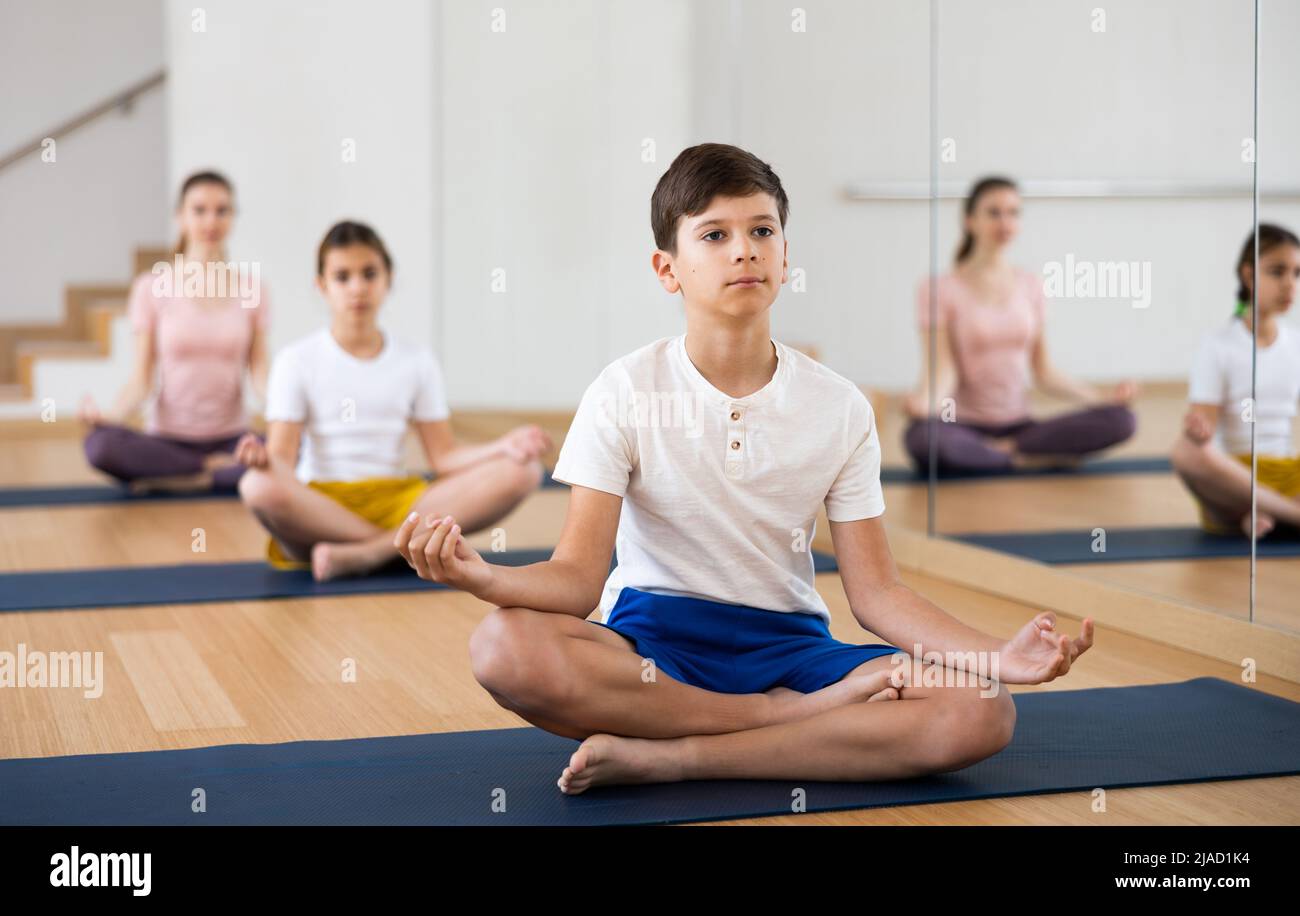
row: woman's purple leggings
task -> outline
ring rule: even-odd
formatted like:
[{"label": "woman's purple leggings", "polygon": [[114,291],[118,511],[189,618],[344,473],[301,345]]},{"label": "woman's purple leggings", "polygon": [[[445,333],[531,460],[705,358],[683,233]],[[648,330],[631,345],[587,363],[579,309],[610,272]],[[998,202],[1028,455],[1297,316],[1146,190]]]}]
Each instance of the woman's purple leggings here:
[{"label": "woman's purple leggings", "polygon": [[928,470],[930,455],[930,427],[937,427],[937,472],[949,472],[1005,470],[1013,467],[1011,455],[988,444],[986,438],[1014,436],[1017,450],[1023,454],[1080,456],[1110,447],[1131,437],[1136,429],[1136,417],[1126,405],[1112,404],[1061,414],[1045,420],[1026,419],[1007,424],[991,425],[914,419],[905,431],[905,445],[912,459],[923,472]]},{"label": "woman's purple leggings", "polygon": [[[142,433],[121,426],[99,425],[89,434],[84,443],[86,458],[92,466],[123,482],[130,482],[136,479],[193,475],[203,471],[205,457],[217,451],[232,453],[242,434],[231,437],[211,440],[183,440]],[[237,464],[213,471],[213,490],[234,491],[246,467]]]}]

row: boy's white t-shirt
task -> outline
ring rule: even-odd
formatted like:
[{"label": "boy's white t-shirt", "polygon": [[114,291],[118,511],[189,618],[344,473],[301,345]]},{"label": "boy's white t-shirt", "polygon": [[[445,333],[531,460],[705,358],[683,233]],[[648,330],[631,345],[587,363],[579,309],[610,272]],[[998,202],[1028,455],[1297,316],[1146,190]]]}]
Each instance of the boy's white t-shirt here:
[{"label": "boy's white t-shirt", "polygon": [[296,474],[303,481],[354,481],[368,478],[405,476],[404,445],[409,421],[432,422],[450,417],[441,370],[431,350],[403,343],[385,331],[383,349],[374,358],[360,359],[343,350],[327,327],[287,346],[274,359],[268,382],[266,420],[304,423],[302,446]]},{"label": "boy's white t-shirt", "polygon": [[586,390],[557,460],[554,480],[624,496],[616,541],[617,567],[608,577],[599,607],[604,621],[623,587],[786,612],[810,612],[830,621],[829,611],[815,588],[811,548],[819,506],[824,504],[831,522],[879,517],[885,508],[880,479],[881,453],[873,409],[856,385],[793,348],[773,340],[779,365],[768,385],[745,397],[733,398],[713,387],[689,360],[683,335],[655,341],[609,364]]},{"label": "boy's white t-shirt", "polygon": [[[1189,382],[1188,402],[1220,405],[1221,411],[1216,438],[1221,448],[1232,454],[1248,454],[1250,450],[1250,424],[1241,418],[1245,403],[1251,396],[1251,358],[1252,334],[1241,319],[1234,316],[1228,323],[1206,335],[1196,354]],[[1259,347],[1256,356],[1256,396],[1254,412],[1257,454],[1284,457],[1294,456],[1292,425],[1300,399],[1300,334],[1279,320],[1277,338],[1268,347]]]}]

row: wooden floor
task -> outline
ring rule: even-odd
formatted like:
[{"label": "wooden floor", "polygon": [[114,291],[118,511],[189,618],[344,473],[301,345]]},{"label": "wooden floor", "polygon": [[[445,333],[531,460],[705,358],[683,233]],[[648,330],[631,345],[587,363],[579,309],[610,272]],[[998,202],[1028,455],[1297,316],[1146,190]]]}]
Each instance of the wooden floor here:
[{"label": "wooden floor", "polygon": [[[495,704],[470,675],[466,640],[489,606],[463,593],[432,593],[0,614],[0,646],[103,651],[105,694],[89,702],[75,689],[0,691],[0,757],[24,757],[499,728],[526,724]],[[234,500],[0,510],[0,571],[257,559],[264,549],[262,533]],[[1090,792],[759,819],[752,824],[1300,824],[1300,776],[1110,791],[1106,814],[1093,813]],[[1002,481],[947,487],[940,494],[940,531],[1058,528],[1096,524],[1183,524],[1193,522],[1171,479],[1139,475],[1057,481]],[[1121,632],[1099,628],[1096,646],[1069,676],[1053,684],[1012,691],[1068,689],[1168,682],[1208,675],[1236,679],[1238,667]],[[1111,564],[1063,574],[1111,577],[1127,587],[1188,594],[1228,609],[1241,599],[1231,583],[1244,583],[1244,560],[1181,564]],[[85,482],[96,478],[83,467],[75,439],[9,437],[0,444],[0,486]],[[969,624],[998,636],[1009,636],[1039,609],[927,576],[905,573],[908,584]],[[539,490],[502,524],[510,548],[553,545],[560,530],[567,493]],[[832,610],[836,637],[861,642],[876,641],[853,621],[838,575],[822,575],[817,585]],[[891,520],[925,529],[925,488],[889,487],[886,497]],[[1255,687],[1300,702],[1300,684],[1262,675]],[[342,660],[356,660],[357,683],[341,683]],[[191,551],[193,528],[205,528],[206,553]],[[1271,568],[1260,562],[1261,595]]]}]

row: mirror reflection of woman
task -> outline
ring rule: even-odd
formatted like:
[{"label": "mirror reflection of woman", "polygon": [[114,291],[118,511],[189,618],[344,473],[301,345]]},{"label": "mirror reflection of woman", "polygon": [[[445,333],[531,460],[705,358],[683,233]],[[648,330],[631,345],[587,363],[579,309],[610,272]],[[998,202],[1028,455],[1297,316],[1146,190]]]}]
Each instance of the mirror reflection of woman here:
[{"label": "mirror reflection of woman", "polygon": [[[1011,264],[1005,253],[1019,231],[1021,200],[1015,184],[1007,178],[991,177],[977,181],[964,203],[963,236],[952,270],[936,278],[937,319],[934,323],[936,361],[934,399],[929,390],[930,279],[921,282],[916,309],[924,346],[922,378],[903,404],[911,421],[905,433],[905,445],[916,466],[925,473],[930,463],[930,428],[936,429],[939,474],[985,473],[1043,466],[1074,466],[1085,457],[1129,439],[1137,428],[1130,404],[1138,389],[1133,381],[1124,381],[1109,392],[1066,375],[1049,359],[1045,344],[1045,298],[1040,277]],[[1043,392],[1080,403],[1081,408],[1041,420],[1029,414],[1030,378]],[[938,413],[938,423],[928,420],[932,402]]]}]

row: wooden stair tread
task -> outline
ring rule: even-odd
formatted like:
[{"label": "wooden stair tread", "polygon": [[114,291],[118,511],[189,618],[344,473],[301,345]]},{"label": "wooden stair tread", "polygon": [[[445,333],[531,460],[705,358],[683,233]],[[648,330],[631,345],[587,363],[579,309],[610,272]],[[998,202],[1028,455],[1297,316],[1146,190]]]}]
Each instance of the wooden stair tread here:
[{"label": "wooden stair tread", "polygon": [[102,348],[97,342],[74,340],[45,340],[41,341],[21,341],[16,344],[15,349],[20,355],[27,356],[74,355],[97,355],[102,352]]}]

